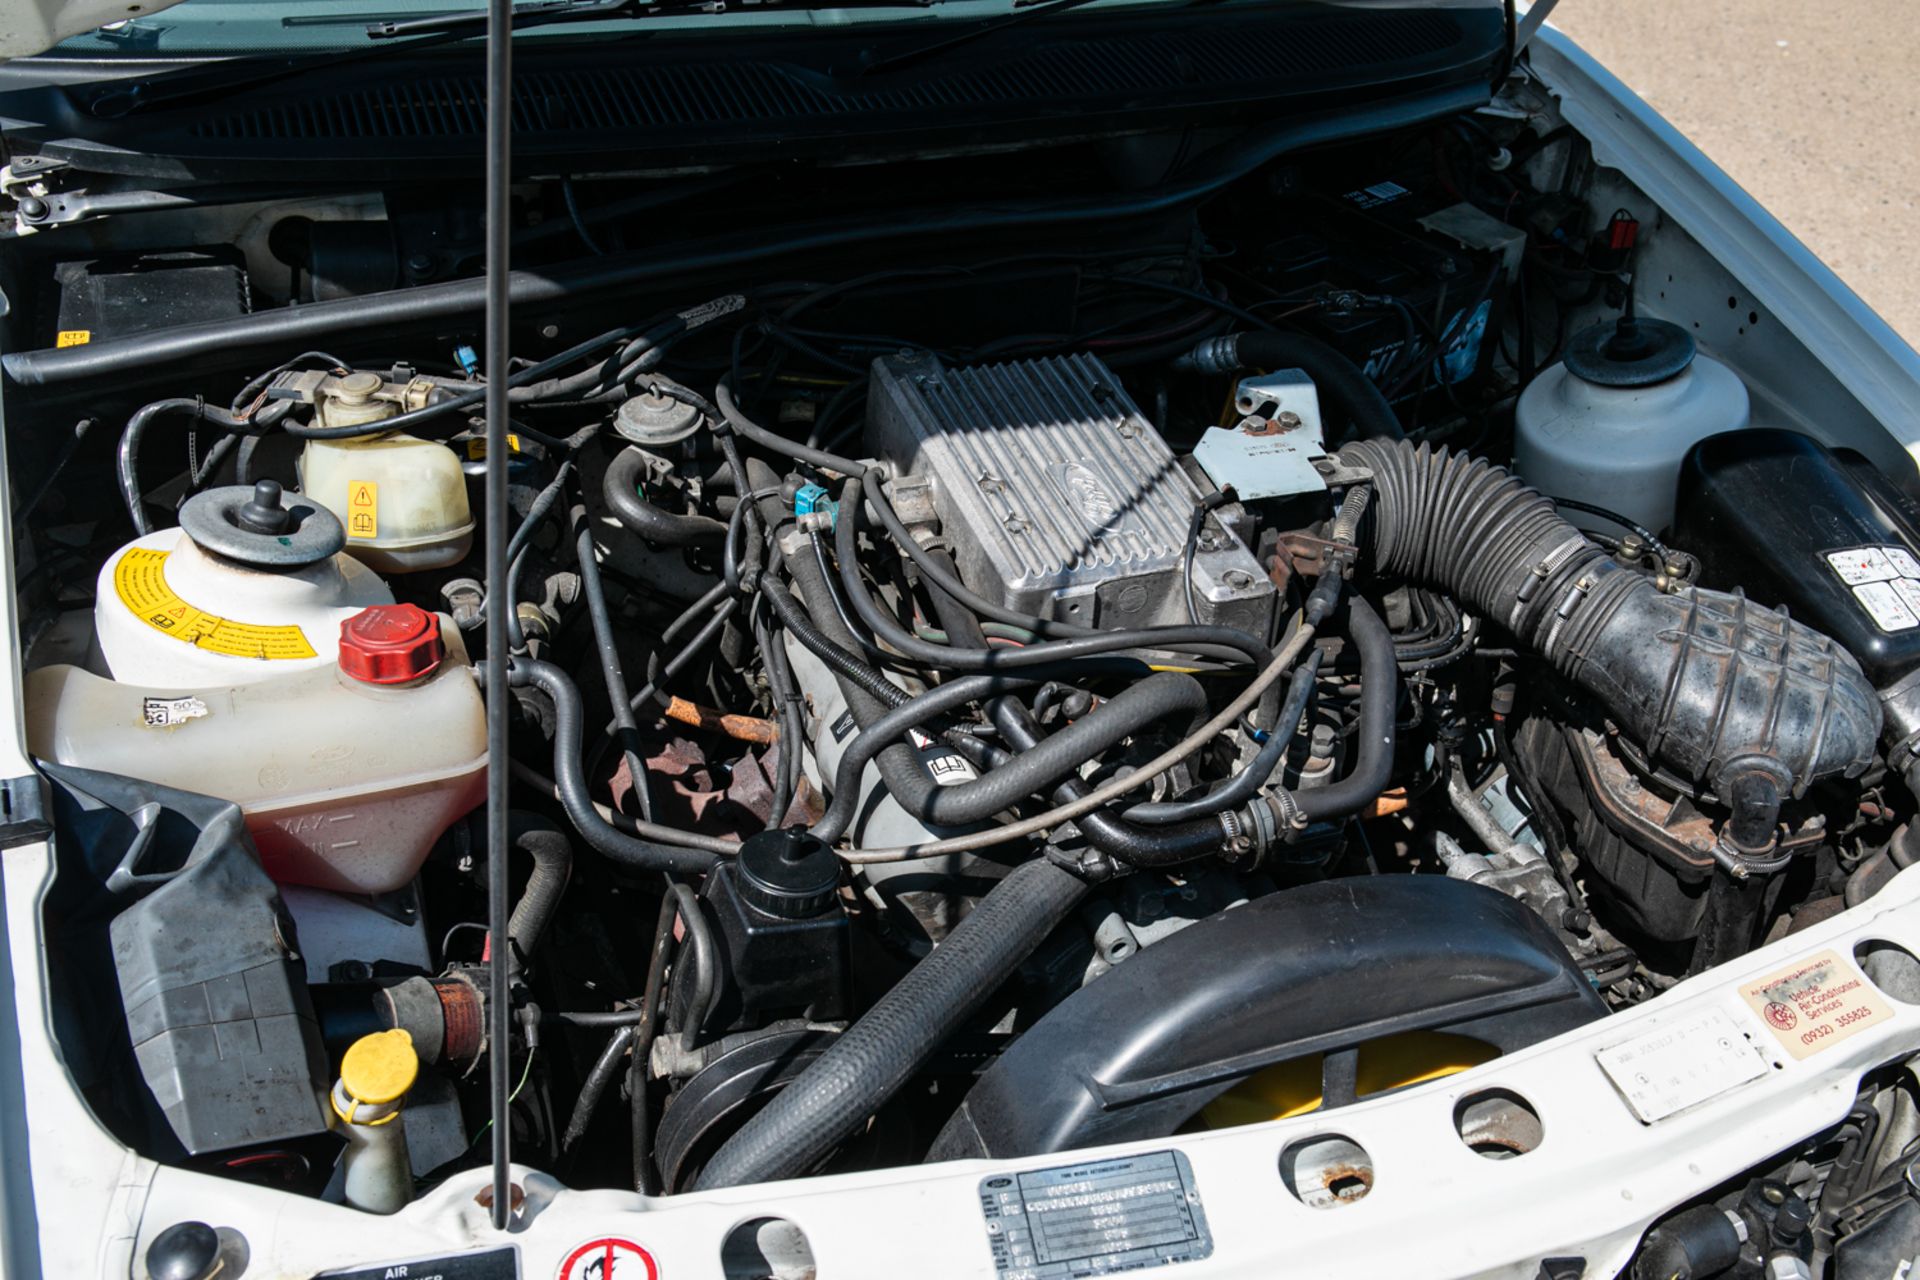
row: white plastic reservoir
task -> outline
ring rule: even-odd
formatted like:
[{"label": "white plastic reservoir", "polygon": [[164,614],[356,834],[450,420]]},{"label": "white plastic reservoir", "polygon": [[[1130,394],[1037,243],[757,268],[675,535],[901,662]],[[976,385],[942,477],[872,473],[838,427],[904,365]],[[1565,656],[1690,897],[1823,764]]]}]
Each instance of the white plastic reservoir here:
[{"label": "white plastic reservoir", "polygon": [[241,807],[266,871],[277,881],[358,894],[394,892],[412,880],[439,835],[484,800],[488,750],[483,702],[457,630],[448,620],[407,604],[363,610],[347,622],[338,661],[251,683],[204,686],[107,680],[70,665],[49,666],[30,673],[25,684],[29,747],[39,758],[151,781],[235,802]]},{"label": "white plastic reservoir", "polygon": [[[1671,526],[1681,462],[1692,445],[1712,435],[1746,428],[1749,421],[1749,394],[1738,376],[1724,364],[1698,353],[1690,334],[1667,322],[1629,319],[1587,330],[1572,340],[1565,360],[1541,372],[1523,391],[1516,408],[1514,468],[1531,485],[1547,495],[1595,504],[1631,518],[1657,534]],[[1620,527],[1602,518],[1566,508],[1562,514],[1580,528],[1620,535]]]},{"label": "white plastic reservoir", "polygon": [[[347,552],[381,573],[394,574],[449,566],[464,559],[471,547],[474,524],[468,500],[465,474],[458,457],[445,445],[396,430],[357,437],[307,440],[298,462],[302,492],[333,512],[345,527]],[[323,427],[368,427],[397,415],[401,406],[380,396],[383,380],[376,374],[358,371],[336,379],[318,402],[316,422]]]},{"label": "white plastic reservoir", "polygon": [[96,583],[95,626],[101,653],[115,679],[136,684],[183,686],[246,683],[334,665],[341,622],[368,606],[393,603],[389,589],[372,570],[339,552],[345,537],[336,519],[322,507],[285,497],[271,480],[257,486],[209,490],[189,501],[181,511],[182,526],[145,535],[109,557]]}]

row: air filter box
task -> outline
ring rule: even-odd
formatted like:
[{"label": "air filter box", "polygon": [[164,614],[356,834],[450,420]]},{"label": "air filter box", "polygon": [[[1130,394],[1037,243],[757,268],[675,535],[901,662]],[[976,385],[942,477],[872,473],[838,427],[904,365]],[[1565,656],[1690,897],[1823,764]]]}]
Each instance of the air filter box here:
[{"label": "air filter box", "polygon": [[[889,495],[905,521],[913,524],[929,498],[966,584],[980,594],[1010,609],[1083,625],[1117,628],[1187,622],[1185,567],[1189,527],[1201,493],[1158,432],[1131,400],[1117,376],[1094,356],[1084,355],[950,369],[928,354],[876,359],[869,402],[868,443],[896,469]],[[1193,607],[1200,622],[1234,626],[1265,636],[1276,591],[1245,544],[1210,514],[1195,543],[1191,574]]]}]

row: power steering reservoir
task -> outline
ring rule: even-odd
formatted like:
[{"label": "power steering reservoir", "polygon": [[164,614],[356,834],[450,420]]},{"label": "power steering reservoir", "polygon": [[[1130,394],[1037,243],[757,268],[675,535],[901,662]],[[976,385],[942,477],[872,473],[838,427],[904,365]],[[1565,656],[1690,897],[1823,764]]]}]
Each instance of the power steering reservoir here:
[{"label": "power steering reservoir", "polygon": [[[1516,406],[1514,470],[1528,483],[1549,496],[1594,504],[1616,511],[1658,534],[1672,524],[1682,460],[1696,441],[1748,426],[1749,395],[1739,376],[1725,365],[1698,352],[1691,334],[1663,320],[1637,320],[1629,314],[1613,326],[1597,325],[1573,337],[1564,360],[1543,371],[1527,385]],[[1609,521],[1573,509],[1563,513],[1576,527],[1618,534],[1623,531]]]}]

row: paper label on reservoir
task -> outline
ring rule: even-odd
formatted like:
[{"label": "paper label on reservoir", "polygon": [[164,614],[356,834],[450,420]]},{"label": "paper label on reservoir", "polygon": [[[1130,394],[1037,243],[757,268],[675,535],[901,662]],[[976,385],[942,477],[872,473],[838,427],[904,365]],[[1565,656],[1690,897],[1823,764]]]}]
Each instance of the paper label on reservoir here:
[{"label": "paper label on reservoir", "polygon": [[318,656],[298,625],[271,626],[236,622],[196,608],[175,594],[164,576],[168,552],[145,548],[133,548],[124,553],[114,568],[113,591],[134,616],[157,631],[207,651],[231,656],[269,660],[304,660]]},{"label": "paper label on reservoir", "polygon": [[1856,965],[1831,948],[1805,958],[1784,969],[1741,988],[1741,997],[1794,1059],[1804,1059],[1839,1044],[1861,1030],[1893,1017],[1890,1007]]},{"label": "paper label on reservoir", "polygon": [[1596,1060],[1641,1122],[1651,1124],[1766,1074],[1770,1065],[1752,1039],[1725,1008],[1712,1007],[1681,1017],[1657,1020],[1639,1035],[1596,1053]]},{"label": "paper label on reservoir", "polygon": [[1184,1152],[1166,1151],[985,1177],[978,1188],[998,1280],[1068,1280],[1155,1268],[1210,1257],[1213,1243],[1191,1166]]}]

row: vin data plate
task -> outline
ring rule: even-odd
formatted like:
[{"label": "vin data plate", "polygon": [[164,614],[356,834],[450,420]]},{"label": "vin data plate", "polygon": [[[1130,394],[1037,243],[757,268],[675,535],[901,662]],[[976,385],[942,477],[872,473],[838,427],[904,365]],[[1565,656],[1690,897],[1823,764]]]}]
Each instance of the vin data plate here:
[{"label": "vin data plate", "polygon": [[1214,1247],[1189,1161],[1183,1152],[1168,1151],[985,1177],[978,1188],[999,1280],[1069,1280],[1205,1259]]}]

